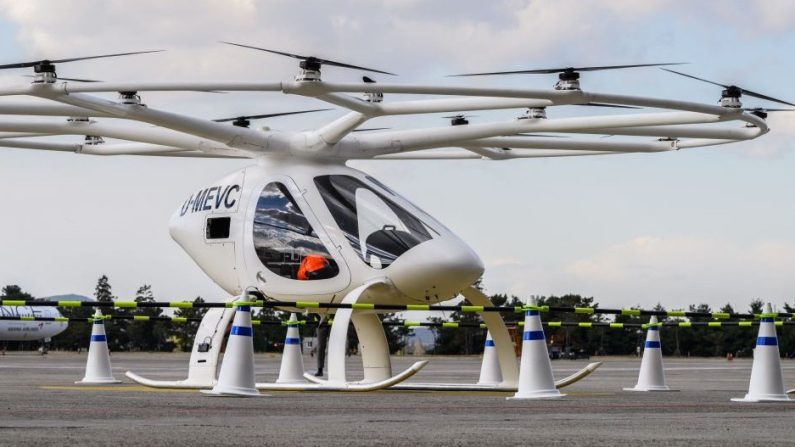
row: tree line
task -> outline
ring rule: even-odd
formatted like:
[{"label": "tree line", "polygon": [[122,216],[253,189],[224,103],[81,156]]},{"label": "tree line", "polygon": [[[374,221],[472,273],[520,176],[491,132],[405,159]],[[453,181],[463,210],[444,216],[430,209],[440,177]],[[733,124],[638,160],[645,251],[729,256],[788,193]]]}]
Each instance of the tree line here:
[{"label": "tree line", "polygon": [[[725,356],[730,353],[739,357],[750,357],[755,346],[758,328],[726,327],[717,328],[703,327],[680,328],[676,327],[664,328],[660,331],[663,354],[675,356]],[[545,327],[546,342],[562,351],[581,352],[591,355],[627,355],[636,354],[645,342],[646,330],[635,328],[614,329],[610,328]],[[437,354],[464,355],[482,353],[486,335],[484,330],[476,328],[434,328],[436,345],[433,352]],[[641,323],[647,323],[649,317],[621,315],[612,316],[551,312],[540,314],[543,321]],[[593,297],[585,297],[574,293],[560,296],[534,296],[539,306],[582,307],[599,307]],[[782,356],[795,359],[795,327],[778,328],[779,347]],[[743,313],[742,309],[735,309],[730,303],[714,311],[709,304],[689,305],[688,312],[708,312]],[[489,297],[495,306],[521,306],[525,303],[517,297],[503,294],[494,294]],[[456,311],[449,314],[449,320],[476,323],[482,322],[479,314]],[[522,313],[502,314],[507,325],[512,326],[525,318]],[[754,298],[747,309],[749,313],[757,314],[762,312],[764,301]],[[661,322],[691,321],[695,322],[714,321],[708,318],[657,318]],[[783,312],[795,312],[795,306],[784,303]],[[658,303],[652,310],[666,311],[664,307]],[[440,322],[446,319],[434,316],[431,320]],[[733,318],[724,321],[740,321]],[[516,335],[521,334],[521,330],[516,330]]]},{"label": "tree line", "polygon": [[[729,352],[736,356],[750,356],[755,344],[757,328],[726,327],[716,328],[701,327],[683,328],[671,327],[660,331],[663,354],[678,356],[726,356]],[[191,351],[199,322],[194,321],[178,324],[170,322],[113,320],[106,325],[109,348],[114,351]],[[636,353],[645,340],[645,330],[634,328],[617,329],[606,328],[546,327],[547,343],[563,351],[582,352],[591,355],[628,355]],[[433,328],[435,343],[432,353],[443,355],[473,355],[482,353],[486,334],[485,329],[463,328]],[[51,348],[62,350],[82,350],[88,347],[91,329],[90,324],[72,323],[67,330],[53,338]],[[644,323],[648,322],[648,317],[621,315],[612,316],[550,312],[541,314],[544,321]],[[281,351],[286,327],[262,325],[255,330],[254,347],[257,352]],[[593,297],[568,294],[560,296],[535,296],[541,306],[599,307]],[[384,326],[392,354],[404,348],[412,330],[402,326]],[[779,329],[779,345],[782,355],[795,358],[795,328]],[[428,320],[436,322],[451,321],[473,323],[482,323],[482,318],[476,313],[455,311],[443,316],[433,316]],[[95,287],[94,297],[97,301],[110,302],[117,300],[107,276],[102,274]],[[134,316],[162,316],[165,310],[161,308],[136,307],[114,309],[112,314]],[[287,321],[290,313],[267,308],[254,308],[251,315],[254,319]],[[302,337],[314,337],[319,315],[301,313],[298,318],[306,322],[298,327]],[[16,285],[8,285],[2,289],[3,299],[30,300],[35,298]],[[504,294],[491,294],[491,302],[497,306],[522,306],[525,302],[517,297]],[[67,318],[85,318],[93,315],[94,309],[86,307],[70,307],[59,310]],[[157,301],[150,285],[144,284],[137,291],[133,300],[140,303]],[[177,317],[202,318],[207,308],[178,308],[172,315]],[[524,318],[523,313],[505,313],[503,318],[508,326],[516,327]],[[755,299],[749,304],[748,313],[761,313],[764,301]],[[348,349],[355,351],[358,343],[355,330],[348,330]],[[7,342],[7,348],[12,350],[23,347],[34,348],[38,346],[28,342]],[[710,306],[704,303],[690,306],[688,310],[698,312],[714,312]],[[743,312],[727,304],[716,311],[730,313]],[[401,319],[393,314],[381,316],[384,321],[396,321]],[[683,318],[660,318],[661,322],[689,321]],[[783,312],[795,312],[795,307],[784,303]],[[707,318],[693,318],[690,321],[711,321]],[[658,303],[653,310],[667,310]],[[203,297],[196,297],[195,302],[204,302]],[[482,290],[481,281],[475,285]]]},{"label": "tree line", "polygon": [[[116,351],[170,352],[176,351],[191,352],[193,341],[200,321],[189,321],[185,323],[176,323],[165,321],[144,321],[112,320],[105,325],[109,350]],[[90,324],[75,322],[69,324],[68,329],[52,339],[50,349],[78,351],[87,349],[92,328]],[[253,338],[255,351],[259,352],[282,351],[286,331],[286,326],[262,325],[255,329]],[[123,316],[143,316],[156,317],[164,315],[164,309],[152,307],[114,308],[111,314]],[[408,329],[403,327],[387,326],[387,337],[392,353],[396,352],[405,346]],[[98,279],[93,295],[96,301],[112,302],[118,299],[114,294],[108,277],[103,275]],[[266,308],[252,308],[252,319],[288,321],[290,313]],[[314,337],[319,316],[314,314],[298,314],[299,319],[305,322],[298,327],[302,337]],[[36,300],[34,296],[24,291],[17,285],[8,285],[2,288],[2,298],[12,300]],[[88,307],[67,307],[58,309],[65,318],[88,318],[94,314],[95,309]],[[141,303],[157,301],[150,285],[143,284],[135,293],[134,302]],[[203,318],[208,308],[177,308],[172,316],[190,318]],[[39,348],[39,341],[31,342],[6,342],[5,347],[10,350]],[[349,330],[348,343],[350,350],[355,350],[358,344],[355,331]],[[199,296],[193,300],[200,303],[206,301]],[[385,316],[384,320],[394,320],[394,316]]]}]

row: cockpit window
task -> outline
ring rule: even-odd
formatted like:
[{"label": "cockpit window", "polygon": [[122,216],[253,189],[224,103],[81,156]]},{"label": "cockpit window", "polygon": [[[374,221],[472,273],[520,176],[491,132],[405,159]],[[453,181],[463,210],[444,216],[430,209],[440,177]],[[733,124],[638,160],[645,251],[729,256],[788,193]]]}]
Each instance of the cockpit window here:
[{"label": "cockpit window", "polygon": [[361,259],[375,269],[385,268],[401,255],[413,247],[433,238],[433,231],[418,218],[379,192],[354,177],[341,175],[316,176],[315,181],[319,191],[337,224]]},{"label": "cockpit window", "polygon": [[315,280],[332,278],[338,274],[339,268],[284,185],[273,181],[264,187],[257,202],[253,231],[255,250],[261,262],[271,271],[282,277],[299,280]]}]

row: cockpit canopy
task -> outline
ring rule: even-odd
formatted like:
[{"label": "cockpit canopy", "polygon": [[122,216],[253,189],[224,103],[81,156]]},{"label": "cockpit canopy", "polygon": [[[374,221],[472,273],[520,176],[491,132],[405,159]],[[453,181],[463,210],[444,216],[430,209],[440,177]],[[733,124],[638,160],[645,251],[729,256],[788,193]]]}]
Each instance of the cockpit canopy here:
[{"label": "cockpit canopy", "polygon": [[[438,234],[421,220],[380,192],[355,177],[346,175],[326,175],[315,177],[315,184],[331,214],[360,259],[375,269],[382,269],[388,267],[401,255],[413,247],[431,239]],[[388,189],[384,189],[389,193],[395,195]]]},{"label": "cockpit canopy", "polygon": [[[383,269],[389,266],[401,255],[412,248],[439,235],[435,230],[388,196],[398,197],[396,193],[372,179],[368,178],[378,189],[351,175],[325,175],[315,177],[314,182],[324,202],[337,225],[361,260],[374,269]],[[339,272],[338,265],[285,185],[277,180],[267,184],[260,193],[256,207],[253,230],[254,247],[260,261],[272,272],[282,277],[297,280],[314,280],[334,278]]]}]

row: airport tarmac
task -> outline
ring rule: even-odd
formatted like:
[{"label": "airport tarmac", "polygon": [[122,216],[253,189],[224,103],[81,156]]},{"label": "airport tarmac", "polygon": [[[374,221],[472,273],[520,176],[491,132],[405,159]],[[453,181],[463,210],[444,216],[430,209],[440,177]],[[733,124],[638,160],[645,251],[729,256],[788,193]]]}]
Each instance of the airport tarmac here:
[{"label": "airport tarmac", "polygon": [[[209,397],[193,390],[153,390],[131,383],[123,374],[127,369],[155,379],[179,379],[185,377],[188,354],[114,353],[112,359],[115,375],[126,382],[118,386],[80,386],[73,383],[83,377],[85,354],[52,353],[43,357],[33,353],[10,353],[0,358],[0,445],[268,445],[562,445],[568,446],[645,444],[666,445],[792,445],[795,422],[795,404],[749,404],[729,402],[730,397],[743,397],[748,387],[751,359],[665,359],[668,385],[682,391],[662,393],[621,392],[622,387],[634,386],[640,361],[633,358],[601,358],[605,365],[585,380],[565,389],[568,396],[560,401],[506,401],[512,393],[480,392],[383,391],[370,393],[308,392],[273,392],[267,397],[250,399]],[[411,381],[476,383],[480,366],[479,357],[394,357],[394,370],[398,372],[420,358],[430,359],[430,364]],[[278,374],[279,354],[257,354],[257,381],[274,381]],[[588,362],[561,360],[552,362],[556,378],[565,377]],[[795,388],[795,361],[783,361],[785,386]],[[359,357],[350,357],[349,371],[361,370]],[[308,370],[316,363],[307,356],[304,361]]]}]

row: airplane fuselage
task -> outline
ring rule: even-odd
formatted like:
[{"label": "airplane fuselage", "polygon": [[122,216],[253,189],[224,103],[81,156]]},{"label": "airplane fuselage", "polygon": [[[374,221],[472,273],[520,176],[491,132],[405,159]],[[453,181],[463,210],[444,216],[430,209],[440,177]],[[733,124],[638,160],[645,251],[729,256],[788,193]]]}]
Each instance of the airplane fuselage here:
[{"label": "airplane fuselage", "polygon": [[[66,330],[68,326],[68,322],[52,321],[0,320],[0,341],[22,341],[41,340],[53,337]],[[0,306],[0,316],[5,317],[22,317],[45,318],[62,317],[57,309],[49,307],[7,306]]]}]

